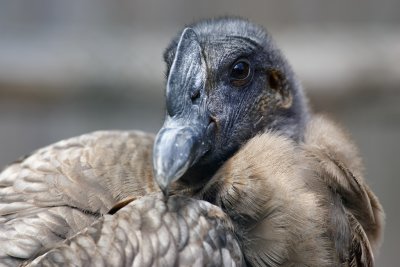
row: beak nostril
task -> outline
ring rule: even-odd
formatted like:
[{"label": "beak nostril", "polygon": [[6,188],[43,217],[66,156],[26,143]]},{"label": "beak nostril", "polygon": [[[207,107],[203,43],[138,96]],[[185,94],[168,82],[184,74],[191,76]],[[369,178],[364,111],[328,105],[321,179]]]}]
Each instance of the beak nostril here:
[{"label": "beak nostril", "polygon": [[190,97],[193,103],[195,103],[197,99],[198,100],[200,97],[200,91],[201,90],[197,89],[195,90],[191,93]]},{"label": "beak nostril", "polygon": [[212,124],[212,123],[216,125],[217,124],[217,120],[213,115],[209,115],[209,120],[208,125]]},{"label": "beak nostril", "polygon": [[214,117],[216,116],[210,115],[209,118],[210,122],[208,123],[213,123],[211,122],[217,123],[217,118]]}]

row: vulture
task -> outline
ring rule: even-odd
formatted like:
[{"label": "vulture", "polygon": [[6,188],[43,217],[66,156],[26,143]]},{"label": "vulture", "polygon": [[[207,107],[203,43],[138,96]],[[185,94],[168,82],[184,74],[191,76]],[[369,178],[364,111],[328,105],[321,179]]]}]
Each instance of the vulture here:
[{"label": "vulture", "polygon": [[165,121],[157,135],[136,131],[98,131],[62,141],[41,149],[11,164],[0,173],[0,266],[301,266],[372,266],[383,236],[384,213],[379,201],[364,180],[362,163],[356,147],[343,129],[328,118],[311,112],[301,85],[289,64],[268,33],[260,26],[241,18],[226,17],[200,21],[186,27],[172,41],[164,53],[167,68]]}]

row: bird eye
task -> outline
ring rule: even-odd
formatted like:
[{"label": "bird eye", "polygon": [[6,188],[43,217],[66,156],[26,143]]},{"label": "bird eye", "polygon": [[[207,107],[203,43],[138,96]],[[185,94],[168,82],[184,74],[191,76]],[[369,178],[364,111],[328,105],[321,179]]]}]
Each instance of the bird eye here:
[{"label": "bird eye", "polygon": [[244,59],[235,62],[232,67],[230,75],[231,83],[235,86],[242,86],[248,83],[251,79],[251,70],[250,65],[248,61]]}]

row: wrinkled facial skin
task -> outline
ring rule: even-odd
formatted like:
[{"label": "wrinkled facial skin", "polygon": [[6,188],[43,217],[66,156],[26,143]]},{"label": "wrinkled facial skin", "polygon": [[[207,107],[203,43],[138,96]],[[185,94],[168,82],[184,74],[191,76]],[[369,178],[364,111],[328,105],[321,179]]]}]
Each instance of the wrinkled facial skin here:
[{"label": "wrinkled facial skin", "polygon": [[[174,40],[163,56],[167,64],[167,116],[163,128],[169,129],[171,125],[184,125],[197,131],[195,141],[201,135],[201,142],[206,145],[201,147],[201,154],[196,148],[194,157],[190,151],[190,164],[184,167],[185,171],[168,182],[178,180],[182,183],[194,187],[201,187],[227,159],[233,155],[246,141],[257,134],[266,131],[277,131],[297,141],[301,139],[306,115],[306,110],[301,90],[296,82],[290,67],[268,36],[257,29],[253,31],[256,35],[253,39],[247,28],[241,31],[247,34],[237,34],[242,29],[236,30],[228,29],[226,35],[223,27],[216,27],[210,30],[206,27],[201,26],[198,30],[196,25],[191,29],[186,28],[180,37],[180,41]],[[232,77],[232,68],[240,61],[248,62],[250,72],[250,78],[243,83],[234,83]],[[186,58],[190,62],[194,57],[199,64],[184,64],[178,59],[183,58],[176,50],[183,51],[182,55],[192,54]],[[191,122],[193,122],[199,121],[202,129]],[[192,70],[201,65],[197,72]],[[178,107],[175,103],[182,103],[186,102]],[[182,50],[183,46],[191,49]],[[179,69],[175,66],[184,66]]]},{"label": "wrinkled facial skin", "polygon": [[[274,129],[274,125],[279,127],[281,114],[290,112],[287,107],[283,107],[283,92],[276,88],[272,88],[270,82],[271,71],[277,69],[268,60],[268,56],[261,46],[249,39],[235,36],[228,36],[221,38],[213,38],[207,39],[200,43],[203,50],[203,58],[206,63],[206,79],[204,92],[206,96],[206,103],[198,103],[202,106],[205,106],[216,126],[215,134],[210,137],[212,146],[208,152],[198,163],[196,169],[201,169],[206,174],[211,173],[217,168],[228,158],[247,140],[264,129]],[[233,65],[240,59],[246,59],[250,64],[252,79],[246,84],[242,86],[236,86],[232,84],[230,76]],[[192,177],[198,173],[195,169],[186,175]]]},{"label": "wrinkled facial skin", "polygon": [[[204,54],[206,58],[207,66],[207,76],[206,91],[208,100],[207,107],[211,115],[216,121],[217,129],[215,137],[212,156],[209,160],[221,160],[232,155],[245,140],[247,140],[271,123],[269,117],[276,109],[277,104],[276,91],[269,88],[267,75],[269,66],[265,63],[267,59],[263,57],[262,48],[253,43],[248,40],[237,37],[232,37],[228,36],[220,39],[215,39],[204,43]],[[246,84],[237,86],[231,83],[231,70],[235,63],[243,58],[249,62],[252,79]],[[217,55],[224,55],[222,58]]]}]

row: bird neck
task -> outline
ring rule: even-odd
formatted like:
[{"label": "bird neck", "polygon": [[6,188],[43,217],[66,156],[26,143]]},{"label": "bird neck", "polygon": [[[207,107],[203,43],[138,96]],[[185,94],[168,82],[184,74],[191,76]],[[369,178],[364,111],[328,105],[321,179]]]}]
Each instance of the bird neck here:
[{"label": "bird neck", "polygon": [[200,165],[194,166],[187,171],[177,182],[179,189],[180,187],[185,188],[189,188],[193,192],[197,192],[197,191],[202,189],[203,187],[212,177],[221,166],[224,163],[222,162],[218,163],[210,163],[206,165]]}]

